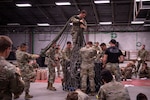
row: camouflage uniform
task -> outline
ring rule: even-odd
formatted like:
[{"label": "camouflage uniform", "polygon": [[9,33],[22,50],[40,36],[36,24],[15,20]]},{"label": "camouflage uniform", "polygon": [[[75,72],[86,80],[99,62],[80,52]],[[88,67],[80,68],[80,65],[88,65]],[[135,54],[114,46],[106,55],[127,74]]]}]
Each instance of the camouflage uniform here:
[{"label": "camouflage uniform", "polygon": [[[87,23],[86,23],[85,19],[82,18],[82,19],[78,17],[80,16],[76,15],[71,17],[71,21],[73,24],[71,31],[72,31],[71,36],[72,34],[72,39],[74,46],[76,43],[78,38],[82,38],[80,39],[78,39],[83,41],[79,41],[82,42],[84,41],[82,39],[84,38],[79,36],[84,33],[83,32],[84,29],[80,27],[81,24],[85,26],[86,27],[87,27]],[[80,20],[84,20],[84,23],[81,23]]]},{"label": "camouflage uniform", "polygon": [[[142,78],[147,77],[145,78],[150,78],[150,68],[148,67],[144,68],[146,69],[141,68],[139,72],[139,77]],[[143,67],[143,66],[142,65],[142,67]]]},{"label": "camouflage uniform", "polygon": [[81,60],[82,58],[81,69],[81,73],[80,71],[81,77],[81,90],[85,92],[87,88],[87,78],[89,75],[89,79],[91,92],[94,92],[95,90],[95,84],[94,79],[95,75],[94,66],[94,59],[96,58],[94,58],[96,55],[96,50],[94,48],[90,47],[82,47],[80,50]]},{"label": "camouflage uniform", "polygon": [[48,66],[47,64],[49,71],[48,82],[52,84],[54,83],[55,79],[55,74],[56,74],[55,70],[55,66],[53,65],[56,65],[55,56],[55,49],[56,48],[52,47],[46,52],[46,56],[48,57],[47,61],[48,59],[47,63],[48,61]]},{"label": "camouflage uniform", "polygon": [[63,79],[62,84],[64,87],[66,80],[67,82],[67,70],[68,72],[67,67],[69,66],[67,66],[70,62],[70,58],[72,53],[72,49],[70,48],[65,48],[62,52],[62,58],[61,62],[63,74]]},{"label": "camouflage uniform", "polygon": [[74,91],[78,93],[78,100],[90,100],[90,97],[86,94],[80,90],[78,90]]},{"label": "camouflage uniform", "polygon": [[58,77],[60,77],[60,65],[61,67],[60,62],[62,58],[62,53],[59,51],[55,53],[55,60],[57,69]]},{"label": "camouflage uniform", "polygon": [[16,56],[18,64],[19,67],[21,71],[21,75],[25,83],[25,87],[24,91],[27,93],[29,93],[30,84],[30,80],[34,78],[35,79],[36,78],[36,74],[34,70],[33,65],[32,67],[29,63],[30,59],[34,59],[34,55],[28,53],[20,50],[17,50],[16,52]]},{"label": "camouflage uniform", "polygon": [[143,64],[144,63],[148,54],[148,52],[144,49],[142,49],[138,51],[138,58],[140,58],[140,60],[138,62],[137,69],[137,73],[139,69],[142,63]]},{"label": "camouflage uniform", "polygon": [[122,76],[123,74],[125,81],[127,79],[131,79],[131,78],[133,74],[136,69],[136,66],[134,64],[130,63],[122,70]]},{"label": "camouflage uniform", "polygon": [[130,100],[130,98],[127,90],[122,84],[122,83],[114,81],[110,81],[112,82],[106,83],[100,87],[100,89],[97,96],[98,96],[98,100]]},{"label": "camouflage uniform", "polygon": [[12,100],[12,92],[14,95],[18,95],[22,94],[22,93],[24,89],[24,83],[21,79],[20,75],[15,71],[17,71],[15,66],[6,61],[4,57],[0,57],[0,100]]}]

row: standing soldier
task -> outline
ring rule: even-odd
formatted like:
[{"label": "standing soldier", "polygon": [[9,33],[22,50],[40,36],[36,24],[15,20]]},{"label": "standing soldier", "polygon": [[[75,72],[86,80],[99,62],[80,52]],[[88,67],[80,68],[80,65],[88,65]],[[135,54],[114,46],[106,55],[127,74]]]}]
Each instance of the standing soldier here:
[{"label": "standing soldier", "polygon": [[[71,23],[73,23],[72,30],[71,29],[72,33],[71,32],[73,44],[75,47],[75,44],[79,44],[77,43],[78,39],[82,41],[79,42],[83,42],[83,31],[86,30],[87,26],[86,20],[84,19],[86,16],[87,12],[84,10],[82,10],[79,15],[75,15],[71,17]],[[80,38],[82,39],[79,39]],[[82,43],[81,44],[82,46]]]},{"label": "standing soldier", "polygon": [[48,81],[47,89],[54,91],[56,91],[56,88],[54,87],[53,86],[55,80],[55,76],[56,72],[55,73],[55,68],[57,64],[56,65],[55,53],[56,47],[56,43],[53,43],[51,48],[46,52],[47,61],[48,65],[47,64],[49,72]]},{"label": "standing soldier", "polygon": [[80,50],[81,60],[82,58],[81,69],[81,73],[80,71],[81,79],[81,90],[84,92],[86,92],[87,86],[87,79],[89,76],[90,87],[91,91],[91,95],[94,95],[95,89],[95,84],[94,79],[95,75],[94,66],[94,60],[96,55],[96,51],[92,46],[92,42],[88,42],[86,46],[81,48]]},{"label": "standing soldier", "polygon": [[137,72],[138,72],[141,65],[142,64],[144,64],[146,60],[146,58],[148,54],[148,53],[145,49],[145,45],[142,45],[141,51],[140,49],[138,52],[137,58],[138,56],[137,61],[138,59]]},{"label": "standing soldier", "polygon": [[27,53],[27,48],[28,48],[26,44],[24,43],[23,42],[20,46],[20,49],[16,51],[16,56],[19,68],[20,68],[22,77],[25,83],[25,90],[24,88],[25,94],[25,99],[28,99],[33,97],[33,96],[29,94],[30,82],[31,80],[35,79],[36,75],[36,71],[35,73],[33,66],[32,67],[29,63],[31,59],[34,59],[39,57],[39,55],[31,54]]},{"label": "standing soldier", "polygon": [[20,73],[18,69],[13,65],[5,60],[8,56],[10,53],[11,48],[12,44],[12,42],[10,38],[6,36],[0,36],[0,100],[12,100],[12,94],[13,94],[17,97],[14,97],[14,99],[19,98],[19,95],[21,95],[24,89],[24,82],[22,81],[19,73]]},{"label": "standing soldier", "polygon": [[59,78],[60,76],[60,65],[61,67],[60,62],[62,58],[62,54],[59,47],[56,47],[55,54],[55,58],[57,70],[57,74]]},{"label": "standing soldier", "polygon": [[122,75],[121,76],[121,71],[119,67],[119,63],[124,61],[124,57],[121,51],[116,45],[117,41],[116,43],[116,40],[113,39],[109,42],[110,46],[110,47],[106,49],[106,51],[103,58],[103,67],[104,67],[110,71],[111,71],[111,73],[115,76],[116,80],[117,81],[121,81]]},{"label": "standing soldier", "polygon": [[65,82],[67,81],[67,70],[68,72],[67,67],[69,66],[66,66],[70,63],[70,59],[72,52],[72,44],[69,40],[67,43],[67,45],[63,51],[62,52],[62,59],[61,63],[62,67],[63,75],[62,85],[65,86]]}]

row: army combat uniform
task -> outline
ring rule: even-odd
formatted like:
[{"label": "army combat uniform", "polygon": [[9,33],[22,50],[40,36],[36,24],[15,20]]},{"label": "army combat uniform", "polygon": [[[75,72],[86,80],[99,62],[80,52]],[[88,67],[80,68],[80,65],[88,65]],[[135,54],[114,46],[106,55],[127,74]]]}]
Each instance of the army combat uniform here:
[{"label": "army combat uniform", "polygon": [[30,60],[35,58],[33,54],[29,54],[29,53],[23,51],[17,50],[16,52],[16,56],[18,64],[19,67],[21,71],[21,75],[25,83],[25,90],[24,88],[25,94],[25,98],[31,98],[33,97],[29,95],[30,81],[31,79],[35,79],[36,75],[36,71],[35,73],[33,66],[32,67],[29,63]]},{"label": "army combat uniform", "polygon": [[130,99],[127,89],[121,84],[123,83],[117,82],[113,80],[114,81],[108,82],[110,83],[105,83],[105,84],[101,86],[99,91],[97,97],[98,100],[130,100]]},{"label": "army combat uniform", "polygon": [[12,100],[12,93],[15,95],[21,95],[24,89],[24,83],[17,71],[16,67],[5,60],[5,58],[0,56],[0,100]]},{"label": "army combat uniform", "polygon": [[[82,45],[82,44],[84,37],[80,35],[84,35],[83,34],[84,29],[80,26],[83,25],[84,27],[88,27],[87,26],[86,20],[82,18],[82,19],[78,17],[80,16],[76,15],[75,15],[71,17],[71,21],[73,24],[71,31],[72,33],[71,32],[72,37],[73,45],[77,44],[78,39],[82,41],[80,41],[81,45]],[[81,23],[80,20],[84,20],[84,23]],[[79,39],[80,38],[82,39]]]},{"label": "army combat uniform", "polygon": [[81,78],[81,90],[85,92],[87,88],[87,77],[89,77],[90,86],[91,92],[95,92],[95,84],[94,79],[95,75],[94,66],[94,59],[96,58],[94,58],[96,55],[96,51],[95,49],[91,47],[85,47],[87,46],[83,47],[80,49],[80,53],[82,61],[81,66],[81,70],[80,74]]},{"label": "army combat uniform", "polygon": [[137,72],[138,72],[141,65],[142,64],[144,63],[148,54],[148,52],[144,49],[142,49],[138,51],[138,56],[137,54],[138,58],[137,61],[138,59]]},{"label": "army combat uniform", "polygon": [[55,73],[56,75],[55,68],[57,64],[55,60],[55,49],[56,51],[55,47],[51,47],[46,53],[47,60],[46,58],[47,62],[46,60],[48,68],[49,71],[48,82],[47,90],[48,89],[55,91],[56,90],[54,86],[53,88],[53,86],[55,79],[55,75],[56,77]]}]

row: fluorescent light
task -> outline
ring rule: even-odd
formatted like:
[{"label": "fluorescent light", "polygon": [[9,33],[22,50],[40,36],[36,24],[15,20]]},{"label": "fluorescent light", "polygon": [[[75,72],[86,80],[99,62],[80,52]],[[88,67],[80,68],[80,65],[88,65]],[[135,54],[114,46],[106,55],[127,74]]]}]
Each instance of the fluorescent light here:
[{"label": "fluorescent light", "polygon": [[74,23],[70,23],[70,26],[74,25],[72,24]]},{"label": "fluorescent light", "polygon": [[145,1],[150,1],[150,0],[136,0],[136,2]]},{"label": "fluorescent light", "polygon": [[51,26],[47,23],[39,23],[36,25],[41,26]]},{"label": "fluorescent light", "polygon": [[112,22],[99,22],[100,25],[108,25],[112,24]]},{"label": "fluorescent light", "polygon": [[71,3],[69,2],[55,2],[56,5],[71,5]]},{"label": "fluorescent light", "polygon": [[19,26],[21,24],[17,23],[9,23],[6,25],[13,26]]},{"label": "fluorescent light", "polygon": [[16,4],[17,7],[31,7],[33,5],[29,4]]},{"label": "fluorescent light", "polygon": [[144,21],[131,21],[131,24],[144,24]]},{"label": "fluorescent light", "polygon": [[99,4],[106,3],[110,3],[110,1],[108,0],[104,1],[94,1],[95,4]]}]

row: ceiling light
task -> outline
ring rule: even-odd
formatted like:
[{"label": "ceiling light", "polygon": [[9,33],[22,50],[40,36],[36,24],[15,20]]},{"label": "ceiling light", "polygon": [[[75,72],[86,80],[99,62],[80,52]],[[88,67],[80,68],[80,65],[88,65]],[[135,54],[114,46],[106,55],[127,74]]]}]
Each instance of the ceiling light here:
[{"label": "ceiling light", "polygon": [[6,25],[13,26],[19,26],[21,24],[17,23],[9,23]]},{"label": "ceiling light", "polygon": [[108,25],[112,24],[112,22],[99,22],[100,25]]},{"label": "ceiling light", "polygon": [[29,4],[16,4],[17,7],[31,7],[33,5]]},{"label": "ceiling light", "polygon": [[131,24],[144,24],[144,21],[131,21]]},{"label": "ceiling light", "polygon": [[150,1],[150,0],[136,0],[136,2],[145,1]]},{"label": "ceiling light", "polygon": [[104,0],[106,1],[94,1],[95,4],[99,4],[106,3],[110,3],[110,1],[108,0]]},{"label": "ceiling light", "polygon": [[56,5],[71,5],[71,3],[69,2],[55,2]]},{"label": "ceiling light", "polygon": [[71,27],[73,24],[74,23],[70,23]]},{"label": "ceiling light", "polygon": [[36,25],[41,26],[51,26],[47,23],[39,23]]}]

